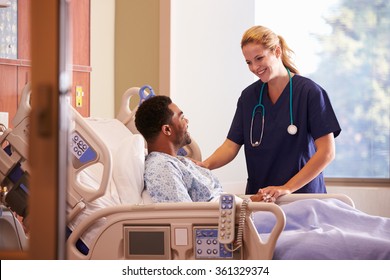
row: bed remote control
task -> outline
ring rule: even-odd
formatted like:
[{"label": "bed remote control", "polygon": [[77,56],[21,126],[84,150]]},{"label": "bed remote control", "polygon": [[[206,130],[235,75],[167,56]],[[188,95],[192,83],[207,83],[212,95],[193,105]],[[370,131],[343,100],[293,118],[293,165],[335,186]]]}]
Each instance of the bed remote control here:
[{"label": "bed remote control", "polygon": [[224,244],[228,244],[233,242],[235,237],[235,199],[234,195],[230,194],[222,194],[220,197],[220,201],[219,208],[220,212],[218,232],[219,232],[218,237],[220,243]]}]

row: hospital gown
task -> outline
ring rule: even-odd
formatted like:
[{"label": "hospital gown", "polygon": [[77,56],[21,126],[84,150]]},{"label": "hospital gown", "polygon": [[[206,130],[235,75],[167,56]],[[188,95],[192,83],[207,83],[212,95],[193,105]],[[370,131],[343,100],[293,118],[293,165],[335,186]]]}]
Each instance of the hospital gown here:
[{"label": "hospital gown", "polygon": [[197,165],[189,159],[185,157],[179,156],[174,157],[164,153],[157,152],[153,152],[147,155],[145,162],[145,169],[144,180],[146,189],[154,202],[206,202],[218,198],[222,191],[222,187],[217,179],[210,170],[201,167]]}]

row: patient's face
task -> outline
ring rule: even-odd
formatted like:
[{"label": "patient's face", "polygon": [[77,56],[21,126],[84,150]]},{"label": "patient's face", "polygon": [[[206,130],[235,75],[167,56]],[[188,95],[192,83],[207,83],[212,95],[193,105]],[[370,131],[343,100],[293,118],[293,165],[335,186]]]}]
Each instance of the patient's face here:
[{"label": "patient's face", "polygon": [[176,104],[172,103],[169,106],[170,110],[175,114],[172,117],[172,125],[171,123],[172,131],[173,141],[178,148],[180,148],[186,145],[191,143],[191,139],[190,135],[188,131],[188,122],[189,122],[187,118],[185,118],[184,114]]}]

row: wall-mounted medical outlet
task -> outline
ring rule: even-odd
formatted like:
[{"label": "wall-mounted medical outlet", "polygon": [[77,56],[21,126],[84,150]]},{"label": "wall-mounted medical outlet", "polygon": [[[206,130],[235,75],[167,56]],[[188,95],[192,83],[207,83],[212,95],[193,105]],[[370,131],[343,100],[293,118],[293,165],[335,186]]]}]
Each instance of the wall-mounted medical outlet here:
[{"label": "wall-mounted medical outlet", "polygon": [[84,94],[82,86],[76,86],[76,107],[82,107],[83,98]]}]

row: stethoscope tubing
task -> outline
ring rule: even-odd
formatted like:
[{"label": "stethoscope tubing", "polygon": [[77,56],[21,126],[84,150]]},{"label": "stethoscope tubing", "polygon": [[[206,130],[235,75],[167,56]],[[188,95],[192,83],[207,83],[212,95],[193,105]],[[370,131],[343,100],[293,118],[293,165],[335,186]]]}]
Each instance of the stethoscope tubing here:
[{"label": "stethoscope tubing", "polygon": [[[250,142],[252,146],[252,147],[256,147],[260,145],[262,141],[264,132],[265,122],[265,108],[263,104],[262,103],[262,99],[264,88],[266,83],[263,83],[261,89],[260,88],[259,100],[258,104],[254,106],[252,113],[251,123],[250,130]],[[295,135],[297,132],[297,128],[294,124],[293,119],[293,90],[292,79],[290,71],[287,67],[286,69],[287,70],[289,77],[289,82],[290,100],[289,104],[290,118],[290,124],[287,129],[288,133],[291,135]],[[253,127],[254,119],[257,112],[258,114],[258,108],[261,108],[262,120],[261,130],[261,134],[259,140],[254,142],[253,139]]]}]

